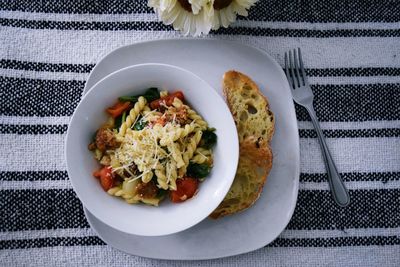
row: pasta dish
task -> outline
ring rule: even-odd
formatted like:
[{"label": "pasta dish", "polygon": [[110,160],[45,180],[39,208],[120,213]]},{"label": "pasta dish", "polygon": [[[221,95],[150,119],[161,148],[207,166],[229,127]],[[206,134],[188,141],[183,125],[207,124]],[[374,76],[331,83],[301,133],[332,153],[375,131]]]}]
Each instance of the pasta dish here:
[{"label": "pasta dish", "polygon": [[98,178],[103,189],[113,196],[120,197],[130,204],[141,203],[158,206],[161,200],[168,196],[171,201],[175,203],[182,202],[193,197],[197,192],[200,184],[211,171],[213,164],[213,158],[212,147],[216,144],[217,137],[213,128],[209,128],[208,123],[194,110],[186,103],[182,92],[178,91],[170,94],[166,91],[160,91],[156,88],[150,88],[141,96],[121,96],[113,106],[106,109],[109,118],[107,122],[98,129],[89,145],[89,150],[93,151],[95,157],[102,166],[92,174]]}]

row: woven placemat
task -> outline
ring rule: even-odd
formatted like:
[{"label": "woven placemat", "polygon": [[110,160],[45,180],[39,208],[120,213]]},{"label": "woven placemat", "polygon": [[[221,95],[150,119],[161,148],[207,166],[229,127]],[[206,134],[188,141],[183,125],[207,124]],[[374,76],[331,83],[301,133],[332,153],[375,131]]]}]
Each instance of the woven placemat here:
[{"label": "woven placemat", "polygon": [[347,209],[336,206],[330,196],[325,169],[315,132],[308,116],[302,108],[296,106],[301,146],[301,167],[300,188],[296,210],[290,223],[278,239],[263,249],[247,254],[213,261],[187,262],[152,260],[124,254],[111,248],[98,238],[85,219],[81,205],[70,185],[64,161],[64,140],[70,117],[81,97],[84,85],[90,71],[101,57],[118,47],[140,41],[182,37],[179,33],[159,22],[145,1],[31,1],[1,1],[0,4],[0,262],[1,266],[128,266],[268,266],[284,265],[375,266],[400,266],[400,3],[388,0],[377,1],[369,0],[342,1],[336,0],[293,1],[287,0],[261,1],[252,8],[247,18],[242,18],[230,28],[211,33],[208,38],[233,40],[264,49],[282,65],[284,51],[301,46],[315,97],[315,108],[334,158],[350,192],[352,203]]}]

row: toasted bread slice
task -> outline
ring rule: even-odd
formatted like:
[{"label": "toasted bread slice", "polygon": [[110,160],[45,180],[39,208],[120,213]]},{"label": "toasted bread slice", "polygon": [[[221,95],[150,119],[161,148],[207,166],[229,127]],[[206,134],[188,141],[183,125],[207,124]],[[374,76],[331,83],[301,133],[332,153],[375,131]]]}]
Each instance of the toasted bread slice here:
[{"label": "toasted bread slice", "polygon": [[257,85],[247,76],[236,71],[230,71],[224,74],[223,85],[223,91],[232,114],[238,131],[240,155],[237,171],[234,181],[228,193],[222,202],[210,216],[215,219],[244,210],[253,205],[260,196],[267,177],[272,167],[273,154],[269,144],[272,138],[274,131],[274,118],[273,114],[269,109],[268,101],[260,92]]},{"label": "toasted bread slice", "polygon": [[234,181],[229,191],[219,206],[213,212],[210,217],[214,219],[220,218],[227,215],[233,214],[246,209],[253,205],[260,195],[268,174],[272,166],[272,153],[270,147],[263,148],[262,155],[264,157],[263,161],[267,161],[269,165],[258,165],[254,160],[260,157],[260,151],[241,147],[242,151],[246,151],[245,154],[241,152],[238,166]]},{"label": "toasted bread slice", "polygon": [[238,130],[239,138],[240,143],[248,136],[254,136],[260,139],[259,141],[263,141],[270,142],[274,132],[274,117],[272,113],[269,109],[269,104],[267,99],[260,91],[257,85],[248,76],[236,71],[229,71],[224,74],[223,83],[223,92],[233,116]]}]

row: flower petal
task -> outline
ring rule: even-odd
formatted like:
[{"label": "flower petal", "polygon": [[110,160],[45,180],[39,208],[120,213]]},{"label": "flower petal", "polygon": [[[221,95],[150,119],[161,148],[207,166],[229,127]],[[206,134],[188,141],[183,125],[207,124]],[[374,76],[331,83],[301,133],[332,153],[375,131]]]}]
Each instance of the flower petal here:
[{"label": "flower petal", "polygon": [[148,6],[153,8],[157,14],[160,20],[161,20],[167,25],[172,24],[175,30],[180,30],[184,36],[185,35],[199,36],[202,34],[208,34],[211,29],[215,30],[222,26],[226,28],[227,27],[236,20],[237,15],[247,16],[248,12],[247,9],[251,7],[257,0],[234,0],[226,7],[219,10],[215,10],[213,5],[215,0],[188,0],[192,8],[192,12],[188,12],[181,6],[177,0],[148,0]]},{"label": "flower petal", "polygon": [[168,11],[168,12],[172,10],[177,3],[177,1],[175,0],[161,0],[160,9],[162,11]]},{"label": "flower petal", "polygon": [[167,25],[169,25],[173,23],[177,18],[181,10],[180,9],[177,4],[170,12],[166,12],[162,13],[162,21]]},{"label": "flower petal", "polygon": [[188,1],[191,5],[192,11],[194,15],[195,15],[199,14],[200,10],[207,4],[208,0],[188,0]]}]

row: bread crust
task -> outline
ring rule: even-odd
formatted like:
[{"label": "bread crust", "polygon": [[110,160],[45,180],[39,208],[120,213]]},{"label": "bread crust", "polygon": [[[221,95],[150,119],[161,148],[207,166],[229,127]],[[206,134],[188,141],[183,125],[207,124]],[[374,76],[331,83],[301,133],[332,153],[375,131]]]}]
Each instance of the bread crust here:
[{"label": "bread crust", "polygon": [[[254,81],[248,76],[237,71],[232,70],[225,73],[223,79],[223,93],[230,109],[238,129],[240,154],[239,163],[235,179],[227,195],[214,212],[209,216],[215,219],[242,211],[252,206],[260,196],[268,175],[272,168],[273,156],[270,144],[275,129],[273,113],[269,109],[268,99],[262,94]],[[269,127],[265,134],[252,134],[251,129],[245,129],[239,126],[244,122],[240,119],[244,110],[244,106],[239,103],[234,103],[234,99],[245,100],[250,96],[256,100],[251,103],[258,107],[256,116],[258,115],[266,117],[270,119],[270,123],[266,123]],[[247,123],[246,126],[252,126],[256,127],[256,125]],[[245,91],[250,92],[248,94],[242,90],[246,86]],[[255,99],[252,95],[256,95]]]},{"label": "bread crust", "polygon": [[[259,96],[265,101],[265,111],[270,114],[273,119],[275,117],[269,107],[269,102],[266,96],[262,94],[257,84],[248,76],[235,70],[231,70],[226,72],[223,76],[223,80],[222,87],[224,96],[227,101],[228,106],[236,122],[239,118],[239,114],[235,110],[230,101],[228,101],[228,96],[232,89],[233,88],[244,85],[246,84],[250,86],[252,90],[254,90],[257,94]],[[265,140],[270,143],[274,134],[275,128],[276,127],[272,127],[270,132],[268,133],[269,139]]]}]

